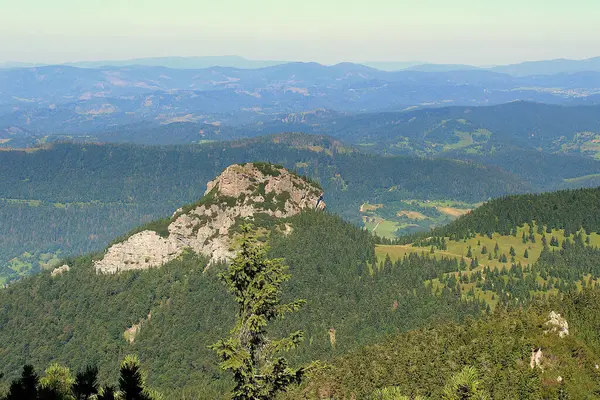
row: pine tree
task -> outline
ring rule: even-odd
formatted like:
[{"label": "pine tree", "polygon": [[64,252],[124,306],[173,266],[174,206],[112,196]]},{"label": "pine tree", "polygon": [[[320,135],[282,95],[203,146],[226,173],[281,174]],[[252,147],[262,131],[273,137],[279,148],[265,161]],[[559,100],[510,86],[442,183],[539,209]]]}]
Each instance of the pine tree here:
[{"label": "pine tree", "polygon": [[468,248],[468,250],[466,256],[466,257],[471,258],[472,256],[472,249],[470,245]]},{"label": "pine tree", "polygon": [[528,249],[525,249],[524,254],[524,258],[528,259],[529,257]]},{"label": "pine tree", "polygon": [[302,342],[304,335],[301,331],[294,332],[286,338],[278,340],[267,340],[266,327],[272,321],[300,308],[305,301],[297,300],[289,304],[281,304],[281,287],[290,277],[281,259],[268,259],[266,255],[267,247],[258,246],[249,225],[242,226],[243,237],[240,251],[225,273],[219,275],[238,304],[238,320],[229,338],[220,340],[211,347],[218,355],[221,361],[221,368],[233,372],[235,384],[233,400],[266,400],[274,398],[277,393],[285,391],[289,385],[300,383],[304,374],[304,368],[294,369],[289,367],[287,360],[278,354],[298,346]]},{"label": "pine tree", "polygon": [[511,246],[509,252],[510,255],[514,257],[515,255],[516,257],[516,252],[514,248],[514,247]]}]

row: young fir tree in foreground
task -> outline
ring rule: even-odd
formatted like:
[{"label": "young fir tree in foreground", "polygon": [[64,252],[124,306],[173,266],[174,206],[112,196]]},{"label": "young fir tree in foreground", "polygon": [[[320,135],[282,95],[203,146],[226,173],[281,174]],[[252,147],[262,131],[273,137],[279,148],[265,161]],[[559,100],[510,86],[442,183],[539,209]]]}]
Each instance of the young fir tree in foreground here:
[{"label": "young fir tree in foreground", "polygon": [[281,285],[290,278],[282,259],[267,259],[267,246],[258,245],[249,225],[244,225],[242,229],[243,235],[240,251],[226,271],[219,276],[238,304],[238,313],[237,322],[231,333],[229,338],[220,340],[211,347],[219,355],[222,369],[231,371],[234,375],[235,385],[232,395],[233,400],[264,400],[273,399],[278,392],[285,392],[289,386],[300,383],[305,372],[303,368],[296,369],[289,367],[286,359],[279,354],[297,347],[303,340],[303,332],[297,331],[285,338],[273,341],[267,337],[266,330],[268,323],[300,308],[304,301],[298,300],[288,304],[281,304]]}]

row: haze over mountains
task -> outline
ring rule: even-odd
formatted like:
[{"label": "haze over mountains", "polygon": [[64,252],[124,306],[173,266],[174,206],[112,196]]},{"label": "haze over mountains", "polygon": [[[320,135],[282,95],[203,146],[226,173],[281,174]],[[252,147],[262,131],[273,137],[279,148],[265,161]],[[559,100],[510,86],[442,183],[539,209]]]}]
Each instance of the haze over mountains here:
[{"label": "haze over mountains", "polygon": [[[596,60],[585,61],[551,62],[547,65],[565,65],[572,71],[543,75],[510,74],[480,69],[463,69],[459,66],[422,68],[414,67],[401,71],[390,72],[350,63],[325,66],[315,63],[290,63],[252,69],[225,67],[212,67],[201,69],[175,69],[158,66],[114,66],[94,68],[79,68],[68,66],[47,66],[31,68],[12,68],[0,70],[0,139],[4,147],[22,147],[44,141],[76,136],[102,140],[108,135],[114,140],[153,143],[184,143],[243,137],[254,134],[279,132],[305,128],[302,122],[317,116],[321,125],[327,120],[326,130],[332,130],[336,118],[356,114],[390,112],[409,112],[414,109],[453,106],[486,106],[518,101],[525,101],[574,106],[600,104],[600,70],[593,71]],[[196,134],[186,136],[163,134],[165,129],[175,123],[193,123]],[[158,137],[142,139],[113,133],[140,130],[140,123],[144,131],[159,130]],[[174,131],[183,129],[177,124]]]},{"label": "haze over mountains", "polygon": [[[465,64],[438,64],[415,61],[365,61],[357,63],[373,68],[388,71],[410,70],[428,72],[442,72],[456,70],[462,70],[483,69],[517,76],[538,75],[549,75],[561,73],[569,73],[585,71],[600,71],[600,56],[581,60],[559,59],[532,61],[503,65],[489,66],[485,67]],[[238,56],[232,55],[228,56],[162,57],[141,58],[122,60],[110,60],[67,62],[61,65],[85,68],[97,68],[111,66],[159,66],[177,69],[198,69],[214,67],[228,67],[249,69],[280,65],[292,62],[292,61],[259,60],[249,59]],[[16,62],[7,61],[0,63],[0,68],[20,68],[45,66],[53,64]]]},{"label": "haze over mountains", "polygon": [[[384,399],[390,393],[437,398],[467,370],[492,399],[596,398],[600,394],[599,371],[600,249],[600,133],[600,58],[579,61],[555,60],[486,68],[415,63],[322,64],[248,60],[238,57],[148,59],[46,66],[6,65],[0,69],[0,285],[0,375],[18,380],[18,367],[30,362],[39,370],[55,360],[78,370],[89,363],[98,364],[102,381],[117,381],[115,364],[129,351],[140,355],[150,383],[170,399],[224,399],[234,382],[219,369],[208,346],[233,327],[235,311],[217,277],[237,250],[244,221],[254,223],[258,240],[271,246],[268,256],[284,258],[294,277],[284,286],[290,297],[307,299],[306,310],[273,326],[276,333],[306,329],[306,344],[289,359],[298,365],[317,360],[325,365],[280,399]],[[0,393],[9,389],[7,380],[0,380]]]}]

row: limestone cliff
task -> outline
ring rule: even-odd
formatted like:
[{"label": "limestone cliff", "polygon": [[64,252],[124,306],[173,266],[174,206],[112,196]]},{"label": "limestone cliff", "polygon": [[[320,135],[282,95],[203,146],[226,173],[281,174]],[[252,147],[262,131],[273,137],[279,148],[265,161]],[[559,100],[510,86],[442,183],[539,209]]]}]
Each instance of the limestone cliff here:
[{"label": "limestone cliff", "polygon": [[326,204],[322,201],[323,192],[317,185],[280,167],[263,163],[233,165],[224,170],[216,179],[208,183],[204,197],[198,202],[177,210],[163,229],[141,231],[132,235],[127,239],[108,248],[102,259],[94,263],[98,273],[115,273],[128,270],[157,267],[178,257],[186,248],[208,256],[213,261],[230,259],[235,254],[232,245],[231,231],[243,221],[264,218],[286,218],[297,214],[306,209],[323,209]]}]

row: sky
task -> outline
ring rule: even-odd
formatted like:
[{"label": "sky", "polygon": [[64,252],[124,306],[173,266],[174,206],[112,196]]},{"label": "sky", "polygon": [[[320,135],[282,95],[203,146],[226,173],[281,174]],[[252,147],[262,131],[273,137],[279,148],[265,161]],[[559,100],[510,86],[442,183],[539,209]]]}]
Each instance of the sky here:
[{"label": "sky", "polygon": [[0,62],[11,61],[56,63],[78,61],[129,59],[145,57],[237,55],[252,59],[300,61],[314,61],[324,63],[375,61],[413,61],[483,65],[504,64],[532,60],[563,58],[581,59],[600,56],[600,0],[288,0],[0,0]]}]

